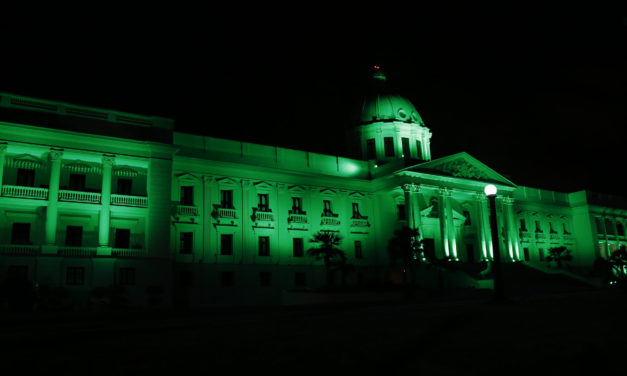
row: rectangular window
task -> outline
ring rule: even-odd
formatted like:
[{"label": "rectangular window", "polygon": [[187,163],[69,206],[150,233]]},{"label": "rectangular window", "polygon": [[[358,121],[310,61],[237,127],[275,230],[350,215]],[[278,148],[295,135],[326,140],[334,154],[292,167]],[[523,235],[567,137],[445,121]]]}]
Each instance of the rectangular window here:
[{"label": "rectangular window", "polygon": [[302,205],[302,198],[300,197],[292,197],[292,204],[293,202],[292,210],[292,214],[303,214]]},{"label": "rectangular window", "polygon": [[416,140],[416,154],[418,159],[422,159],[422,145],[420,140]]},{"label": "rectangular window", "polygon": [[410,153],[409,138],[407,138],[403,137],[402,139],[401,137],[402,145],[402,149],[403,157],[409,158],[411,156]]},{"label": "rectangular window", "polygon": [[323,216],[332,216],[331,201],[329,200],[323,200],[323,205],[324,207],[323,212]]},{"label": "rectangular window", "polygon": [[181,186],[180,189],[180,204],[182,205],[189,206],[193,206],[194,204],[194,190],[193,186]]},{"label": "rectangular window", "polygon": [[542,248],[539,248],[538,251],[539,261],[544,261],[544,252]]},{"label": "rectangular window", "polygon": [[368,160],[372,160],[376,159],[376,148],[375,139],[368,139],[366,142],[366,159]]},{"label": "rectangular window", "polygon": [[529,248],[523,248],[524,256],[524,260],[529,262],[530,258]]},{"label": "rectangular window", "polygon": [[227,209],[233,209],[233,191],[231,190],[221,190],[221,207]]},{"label": "rectangular window", "polygon": [[220,254],[223,255],[232,255],[233,253],[233,235],[231,234],[221,234],[220,239]]},{"label": "rectangular window", "polygon": [[363,258],[362,249],[362,245],[360,240],[357,240],[354,242],[355,258]]},{"label": "rectangular window", "polygon": [[298,287],[306,286],[306,272],[295,272],[294,275],[294,282],[295,286],[300,286]]},{"label": "rectangular window", "polygon": [[609,235],[615,235],[615,232],[614,227],[612,221],[608,218],[606,218],[605,221],[605,225],[606,233]]},{"label": "rectangular window", "polygon": [[221,286],[226,287],[230,287],[234,286],[235,279],[234,272],[232,271],[224,271],[222,272],[221,273]]},{"label": "rectangular window", "polygon": [[67,226],[66,229],[66,234],[65,245],[67,246],[78,247],[82,246],[82,226]]},{"label": "rectangular window", "polygon": [[463,214],[465,218],[464,226],[471,226],[471,221],[470,212],[465,210],[464,209]]},{"label": "rectangular window", "polygon": [[272,285],[272,273],[270,272],[260,272],[259,275],[259,282],[260,286],[265,287],[267,287]]},{"label": "rectangular window", "polygon": [[357,203],[352,203],[352,218],[355,219],[360,219],[361,217],[360,213],[359,212],[359,204]]},{"label": "rectangular window", "polygon": [[85,279],[85,268],[83,267],[67,267],[66,272],[66,284],[69,285],[84,285]]},{"label": "rectangular window", "polygon": [[384,148],[385,156],[388,157],[394,157],[395,154],[394,149],[394,142],[393,137],[384,137]]},{"label": "rectangular window", "polygon": [[136,272],[135,268],[125,267],[127,268],[120,268],[119,280],[119,284],[123,286],[134,286],[136,282]]},{"label": "rectangular window", "polygon": [[303,257],[304,255],[304,239],[302,238],[293,238],[293,257]]},{"label": "rectangular window", "polygon": [[85,190],[85,186],[86,178],[85,174],[70,174],[69,179],[69,189],[73,191],[83,191]]},{"label": "rectangular window", "polygon": [[537,219],[535,222],[535,228],[536,226],[535,232],[540,233],[542,233],[543,232],[541,228],[540,222]]},{"label": "rectangular window", "polygon": [[124,195],[131,195],[132,193],[132,179],[122,178],[118,178],[117,181],[117,194]]},{"label": "rectangular window", "polygon": [[398,220],[404,220],[408,219],[406,217],[405,205],[403,204],[399,204],[398,206],[397,204],[398,214]]},{"label": "rectangular window", "polygon": [[20,186],[24,186],[33,187],[34,185],[35,170],[32,169],[18,168],[17,175],[17,180],[16,185]]},{"label": "rectangular window", "polygon": [[[625,236],[624,228],[621,222],[617,220],[616,223],[616,227],[618,236]],[[564,226],[564,233],[567,233],[565,227],[565,223]]]},{"label": "rectangular window", "polygon": [[130,248],[130,229],[121,229],[117,228],[115,232],[115,237],[114,248],[119,248],[126,249]]},{"label": "rectangular window", "polygon": [[30,229],[31,223],[13,223],[12,227],[11,240],[11,244],[30,244]]},{"label": "rectangular window", "polygon": [[520,231],[525,231],[525,232],[527,231],[525,219],[520,219]]},{"label": "rectangular window", "polygon": [[181,232],[180,235],[180,253],[183,254],[191,254],[193,251],[193,232]]},{"label": "rectangular window", "polygon": [[262,212],[269,212],[269,195],[267,194],[258,194],[258,201],[259,199],[258,206],[258,210]]},{"label": "rectangular window", "polygon": [[270,256],[269,241],[269,237],[267,236],[260,236],[258,242],[259,246],[258,247],[258,255],[261,256]]}]

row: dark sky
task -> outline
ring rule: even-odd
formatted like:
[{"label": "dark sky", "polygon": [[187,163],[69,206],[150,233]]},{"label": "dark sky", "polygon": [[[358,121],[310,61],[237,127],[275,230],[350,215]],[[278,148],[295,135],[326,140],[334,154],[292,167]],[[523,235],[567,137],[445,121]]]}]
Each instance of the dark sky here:
[{"label": "dark sky", "polygon": [[81,15],[57,9],[39,9],[2,26],[3,43],[1,91],[144,114],[174,117],[181,131],[334,154],[344,153],[345,135],[375,64],[381,65],[391,87],[411,99],[432,133],[432,156],[437,158],[464,150],[519,184],[562,191],[589,190],[626,195],[621,180],[627,173],[625,140],[627,72],[627,13],[610,9],[510,10],[478,9],[438,12],[399,7],[391,9],[332,11],[302,8],[276,9],[165,9],[130,12],[84,9]]}]

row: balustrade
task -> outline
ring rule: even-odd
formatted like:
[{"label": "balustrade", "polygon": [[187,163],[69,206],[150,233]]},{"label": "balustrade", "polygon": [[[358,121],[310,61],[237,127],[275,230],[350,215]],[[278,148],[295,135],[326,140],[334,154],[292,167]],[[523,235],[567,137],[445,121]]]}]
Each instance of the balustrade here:
[{"label": "balustrade", "polygon": [[338,218],[334,217],[322,217],[321,220],[321,225],[339,226],[340,225],[340,221]]},{"label": "balustrade", "polygon": [[111,205],[125,206],[142,207],[148,207],[148,201],[147,197],[143,196],[135,196],[127,195],[111,194]]},{"label": "balustrade", "polygon": [[60,202],[61,201],[81,202],[88,203],[94,203],[98,204],[101,200],[101,194],[92,192],[73,191],[67,190],[60,190],[58,198]]},{"label": "balustrade", "polygon": [[112,257],[143,257],[147,256],[147,251],[144,249],[134,249],[116,248],[112,248],[111,253]]},{"label": "balustrade", "polygon": [[256,211],[255,214],[255,221],[274,221],[274,217],[272,212],[264,212]]},{"label": "balustrade", "polygon": [[198,208],[194,206],[177,205],[177,215],[180,216],[198,216],[199,214]]},{"label": "balustrade", "polygon": [[218,209],[218,217],[221,218],[230,218],[235,219],[237,218],[235,209],[219,208]]},{"label": "balustrade", "polygon": [[40,254],[40,247],[36,245],[19,245],[12,244],[8,245],[0,245],[0,254],[4,256],[35,256]]},{"label": "balustrade", "polygon": [[69,247],[65,246],[58,249],[58,256],[77,257],[95,257],[97,254],[97,249],[94,247]]},{"label": "balustrade", "polygon": [[288,223],[297,223],[306,224],[308,223],[308,219],[306,214],[290,214],[288,218]]},{"label": "balustrade", "polygon": [[23,186],[3,185],[2,188],[2,196],[8,197],[36,199],[47,200],[48,196],[48,188],[39,188]]}]

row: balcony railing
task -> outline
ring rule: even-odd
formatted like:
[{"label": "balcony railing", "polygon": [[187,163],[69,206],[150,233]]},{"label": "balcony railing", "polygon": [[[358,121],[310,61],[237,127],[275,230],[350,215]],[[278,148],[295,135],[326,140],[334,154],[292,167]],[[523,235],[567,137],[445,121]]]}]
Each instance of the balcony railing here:
[{"label": "balcony railing", "polygon": [[338,226],[340,225],[340,220],[336,217],[327,217],[323,216],[321,219],[321,223],[319,224],[323,225]]},{"label": "balcony railing", "polygon": [[199,214],[198,208],[195,206],[177,205],[177,216],[198,216]]},{"label": "balcony railing", "polygon": [[122,195],[116,194],[111,194],[111,205],[125,206],[140,207],[148,207],[148,201],[147,197],[143,196]]},{"label": "balcony railing", "polygon": [[143,257],[147,256],[147,251],[144,249],[133,249],[117,248],[113,248],[111,251],[111,256],[114,257]]},{"label": "balcony railing", "polygon": [[290,214],[288,218],[288,223],[295,223],[306,224],[308,223],[308,219],[306,214]]},{"label": "balcony railing", "polygon": [[369,227],[370,225],[367,219],[362,219],[364,218],[358,219],[354,218],[350,220],[350,226],[353,227]]},{"label": "balcony railing", "polygon": [[2,188],[2,196],[9,197],[23,198],[36,199],[46,200],[48,197],[48,188],[39,188],[23,186],[3,185]]},{"label": "balcony railing", "polygon": [[79,202],[88,203],[92,203],[99,204],[101,200],[101,194],[92,192],[73,191],[67,190],[60,190],[58,198],[61,201]]},{"label": "balcony railing", "polygon": [[542,233],[536,233],[535,236],[536,239],[546,239],[546,234]]},{"label": "balcony railing", "polygon": [[0,254],[4,256],[35,256],[40,254],[40,247],[36,245],[24,245],[10,244],[8,245],[0,245]]},{"label": "balcony railing", "polygon": [[559,239],[559,234],[555,233],[551,233],[550,235],[550,239],[556,240],[554,239]]},{"label": "balcony railing", "polygon": [[75,257],[95,257],[97,254],[97,249],[94,247],[77,247],[63,246],[58,249],[58,256]]},{"label": "balcony railing", "polygon": [[237,218],[235,209],[219,208],[217,210],[218,217],[221,218],[230,218],[235,219]]},{"label": "balcony railing", "polygon": [[274,216],[272,212],[263,212],[257,211],[254,213],[255,219],[255,221],[274,221]]}]

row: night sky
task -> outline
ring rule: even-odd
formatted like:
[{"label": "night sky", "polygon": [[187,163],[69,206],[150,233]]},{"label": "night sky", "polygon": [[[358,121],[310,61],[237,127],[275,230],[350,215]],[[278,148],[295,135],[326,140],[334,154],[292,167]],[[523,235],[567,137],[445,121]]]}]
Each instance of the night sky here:
[{"label": "night sky", "polygon": [[40,10],[3,25],[0,91],[117,110],[176,118],[176,130],[337,155],[345,153],[345,131],[350,128],[375,64],[387,74],[389,87],[411,99],[433,134],[431,146],[433,159],[465,150],[517,184],[569,192],[584,189],[627,196],[621,179],[627,174],[625,139],[627,86],[627,14],[611,10],[509,10],[496,13],[495,9],[436,13],[401,7],[363,12],[354,10],[331,12],[309,9],[273,9],[193,10],[165,9],[125,13],[85,10],[84,16]]}]

